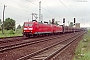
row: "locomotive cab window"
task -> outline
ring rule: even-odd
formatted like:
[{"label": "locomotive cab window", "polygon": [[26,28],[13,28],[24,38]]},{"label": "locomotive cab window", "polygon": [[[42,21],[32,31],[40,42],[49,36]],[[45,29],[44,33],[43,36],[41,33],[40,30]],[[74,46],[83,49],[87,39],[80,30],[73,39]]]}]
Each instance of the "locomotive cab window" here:
[{"label": "locomotive cab window", "polygon": [[29,24],[29,25],[31,28],[33,24]]},{"label": "locomotive cab window", "polygon": [[24,26],[29,26],[30,27],[34,24],[24,24]]},{"label": "locomotive cab window", "polygon": [[28,26],[28,24],[24,24],[24,26]]}]

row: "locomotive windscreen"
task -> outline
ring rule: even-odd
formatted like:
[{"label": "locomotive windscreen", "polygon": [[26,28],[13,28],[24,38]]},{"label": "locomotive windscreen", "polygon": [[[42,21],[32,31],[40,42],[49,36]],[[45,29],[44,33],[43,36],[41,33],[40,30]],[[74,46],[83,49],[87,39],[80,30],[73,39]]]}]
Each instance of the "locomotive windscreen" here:
[{"label": "locomotive windscreen", "polygon": [[34,24],[30,23],[25,23],[24,26],[28,26],[30,27]]}]

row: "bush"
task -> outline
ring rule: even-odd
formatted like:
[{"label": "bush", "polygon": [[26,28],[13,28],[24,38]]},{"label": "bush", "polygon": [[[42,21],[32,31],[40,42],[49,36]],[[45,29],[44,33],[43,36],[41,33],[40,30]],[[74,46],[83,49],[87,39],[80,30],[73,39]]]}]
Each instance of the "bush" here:
[{"label": "bush", "polygon": [[12,31],[11,29],[9,34],[15,34],[13,30]]},{"label": "bush", "polygon": [[0,32],[2,29],[2,27],[0,27]]}]

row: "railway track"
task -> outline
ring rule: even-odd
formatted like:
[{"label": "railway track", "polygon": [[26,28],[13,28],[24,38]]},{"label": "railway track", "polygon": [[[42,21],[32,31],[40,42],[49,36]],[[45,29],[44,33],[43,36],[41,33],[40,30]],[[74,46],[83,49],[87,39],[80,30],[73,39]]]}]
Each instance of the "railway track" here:
[{"label": "railway track", "polygon": [[24,39],[23,36],[16,36],[12,37],[6,37],[0,38],[0,44],[5,43],[17,41],[19,41],[19,39]]},{"label": "railway track", "polygon": [[[4,37],[0,38],[0,44],[4,43],[13,42],[21,40],[31,39],[35,38],[33,37],[30,37],[30,38],[22,36],[15,36],[13,37]],[[48,36],[44,36],[42,37],[47,37]],[[36,38],[40,38],[39,37],[35,37]],[[43,36],[39,36],[41,37]]]},{"label": "railway track", "polygon": [[[21,41],[22,39],[22,41],[28,39],[33,39],[34,37],[29,38],[21,36],[17,36],[13,37],[6,37],[0,38],[0,44],[13,42],[17,41]],[[35,37],[38,38],[42,38],[40,37]],[[44,36],[42,37],[46,37],[48,36]]]},{"label": "railway track", "polygon": [[[82,35],[85,33],[80,33],[76,35],[72,37],[71,37],[68,39],[63,40],[50,46],[44,48],[35,52],[22,57],[16,60],[49,60],[58,53],[62,51],[64,50],[62,49],[68,48],[66,47],[71,46],[69,45]],[[53,60],[53,59],[52,58],[52,60]]]},{"label": "railway track", "polygon": [[[47,36],[34,37],[26,38],[28,37],[19,36],[16,36],[12,37],[6,37],[0,38],[0,44],[12,42],[19,41],[23,40],[36,38],[47,37]],[[62,33],[61,35],[63,35]],[[51,34],[50,36],[52,36]],[[56,35],[55,34],[55,36],[56,36]]]},{"label": "railway track", "polygon": [[[25,42],[22,42],[13,44],[2,46],[0,46],[0,52],[1,52],[13,49],[21,47],[30,45],[38,43],[43,42],[54,39],[66,36],[67,35],[68,37],[68,34],[65,35],[54,37],[53,36],[49,37],[43,39],[43,38],[32,41],[34,40],[31,41],[29,40],[25,40]],[[71,34],[72,34],[72,33],[71,32]]]}]

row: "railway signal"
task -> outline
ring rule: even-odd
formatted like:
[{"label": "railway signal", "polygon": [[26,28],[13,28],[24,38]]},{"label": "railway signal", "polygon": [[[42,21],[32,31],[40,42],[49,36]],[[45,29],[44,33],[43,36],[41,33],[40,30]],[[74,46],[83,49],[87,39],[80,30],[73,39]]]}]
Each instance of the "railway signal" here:
[{"label": "railway signal", "polygon": [[75,22],[76,22],[74,17],[74,34],[75,32]]},{"label": "railway signal", "polygon": [[77,19],[74,18],[74,24],[76,21],[75,20]]},{"label": "railway signal", "polygon": [[55,19],[52,19],[52,24],[54,24]]},{"label": "railway signal", "polygon": [[63,18],[63,34],[65,31],[65,26],[64,28],[65,24],[65,18]]},{"label": "railway signal", "polygon": [[63,23],[65,23],[65,18],[63,18]]}]

